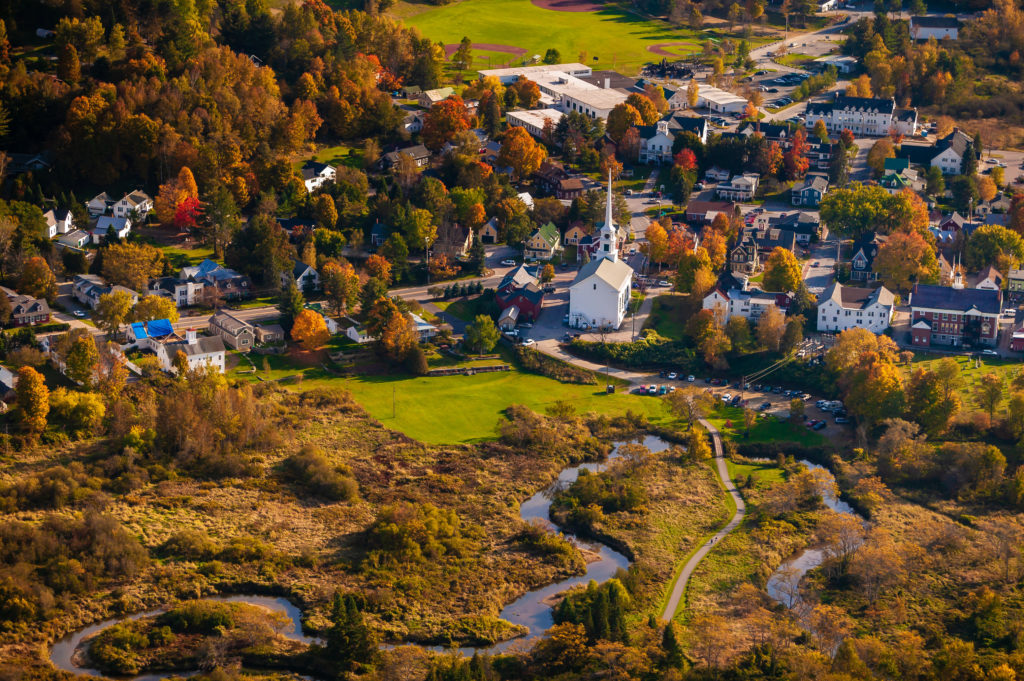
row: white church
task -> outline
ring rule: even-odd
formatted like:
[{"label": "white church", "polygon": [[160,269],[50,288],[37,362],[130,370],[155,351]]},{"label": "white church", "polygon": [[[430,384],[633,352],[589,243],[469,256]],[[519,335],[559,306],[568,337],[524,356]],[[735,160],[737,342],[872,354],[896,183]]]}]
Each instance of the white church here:
[{"label": "white church", "polygon": [[633,269],[619,258],[617,243],[617,229],[612,216],[613,199],[611,177],[609,173],[605,221],[601,227],[598,249],[592,260],[581,268],[569,290],[569,325],[575,328],[594,328],[607,327],[618,329],[624,320],[630,303]]}]

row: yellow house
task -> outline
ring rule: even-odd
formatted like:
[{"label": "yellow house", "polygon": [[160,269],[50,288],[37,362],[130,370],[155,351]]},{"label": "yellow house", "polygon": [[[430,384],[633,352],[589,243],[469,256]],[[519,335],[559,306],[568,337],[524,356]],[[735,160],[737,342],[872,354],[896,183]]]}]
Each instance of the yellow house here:
[{"label": "yellow house", "polygon": [[581,225],[574,225],[567,230],[563,238],[565,245],[570,246],[578,246],[580,239],[588,235],[588,231]]},{"label": "yellow house", "polygon": [[492,218],[479,229],[479,236],[481,243],[488,244],[495,244],[499,242],[499,232],[496,218]]},{"label": "yellow house", "polygon": [[527,259],[538,259],[547,260],[551,259],[560,247],[561,241],[557,227],[553,223],[549,222],[535,230],[527,240],[525,244],[524,254]]}]

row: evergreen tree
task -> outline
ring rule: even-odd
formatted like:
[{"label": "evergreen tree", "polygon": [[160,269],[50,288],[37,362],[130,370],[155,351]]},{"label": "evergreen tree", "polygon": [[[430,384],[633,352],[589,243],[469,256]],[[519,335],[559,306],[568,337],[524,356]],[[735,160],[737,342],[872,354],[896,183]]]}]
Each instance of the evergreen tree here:
[{"label": "evergreen tree", "polygon": [[486,263],[486,252],[483,244],[478,237],[474,236],[473,242],[469,254],[469,261],[474,270],[477,274],[482,275],[485,269]]},{"label": "evergreen tree", "polygon": [[666,626],[663,633],[662,642],[662,648],[665,654],[665,661],[668,666],[677,668],[682,667],[684,660],[683,651],[677,637],[674,624],[670,621]]},{"label": "evergreen tree", "polygon": [[376,655],[376,643],[369,629],[365,624],[355,599],[351,594],[343,597],[340,593],[336,593],[332,602],[331,625],[326,638],[326,651],[335,663],[355,663],[364,664],[372,662]]},{"label": "evergreen tree", "polygon": [[305,299],[297,283],[293,277],[289,277],[288,282],[282,287],[282,297],[278,307],[281,314],[280,322],[285,331],[290,333],[292,327],[295,319],[305,306]]}]

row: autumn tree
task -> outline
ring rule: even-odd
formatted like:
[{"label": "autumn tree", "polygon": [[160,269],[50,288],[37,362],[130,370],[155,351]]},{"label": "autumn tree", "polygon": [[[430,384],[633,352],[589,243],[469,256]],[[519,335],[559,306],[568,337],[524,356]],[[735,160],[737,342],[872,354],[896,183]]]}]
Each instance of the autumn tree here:
[{"label": "autumn tree", "polygon": [[16,401],[19,412],[19,421],[25,429],[30,439],[34,440],[45,430],[50,407],[49,402],[49,391],[41,374],[32,367],[24,366],[17,371],[18,381],[16,387]]},{"label": "autumn tree", "polygon": [[498,157],[498,164],[512,168],[517,177],[528,177],[538,170],[547,156],[547,152],[543,145],[539,144],[524,127],[514,126],[507,131],[501,145]]},{"label": "autumn tree", "polygon": [[381,348],[388,357],[395,361],[402,361],[418,346],[419,338],[415,324],[407,314],[391,314],[384,326],[379,339]]},{"label": "autumn tree", "polygon": [[672,392],[668,395],[669,406],[674,415],[686,422],[688,429],[693,428],[695,422],[706,415],[714,407],[714,400],[709,393],[692,386],[687,386]]},{"label": "autumn tree", "polygon": [[774,306],[770,306],[765,310],[757,321],[756,334],[759,343],[770,350],[776,353],[779,349],[785,329],[785,319],[782,313]]},{"label": "autumn tree", "polygon": [[867,164],[872,170],[876,177],[880,177],[884,172],[885,159],[895,158],[895,150],[892,141],[887,137],[883,137],[875,142],[869,151],[867,157]]},{"label": "autumn tree", "polygon": [[805,175],[809,167],[809,160],[807,156],[810,147],[806,140],[806,134],[803,128],[798,128],[794,134],[789,147],[783,157],[783,163],[787,179],[793,180],[801,178]]},{"label": "autumn tree", "polygon": [[643,125],[643,119],[639,111],[634,107],[627,103],[620,103],[613,108],[609,114],[606,124],[606,130],[608,134],[615,142],[619,142],[627,129],[638,126]]},{"label": "autumn tree", "polygon": [[38,298],[44,298],[51,302],[56,299],[57,291],[56,278],[46,260],[39,256],[34,256],[25,261],[18,283],[20,293]]},{"label": "autumn tree", "polygon": [[541,97],[541,93],[537,83],[523,76],[519,76],[513,83],[509,85],[509,89],[513,90],[516,94],[516,98],[519,106],[528,109],[532,109],[536,107]]},{"label": "autumn tree", "polygon": [[905,403],[905,396],[901,375],[898,369],[877,352],[868,352],[861,355],[857,366],[851,369],[845,377],[846,403],[850,411],[856,414],[862,424],[869,426],[886,417],[902,413]]},{"label": "autumn tree", "polygon": [[1004,273],[1018,265],[1024,258],[1024,239],[1017,233],[997,224],[986,224],[978,227],[969,235],[964,255],[965,263],[971,270],[979,271],[991,264]]},{"label": "autumn tree", "polygon": [[706,430],[699,426],[691,425],[687,441],[687,457],[692,461],[703,461],[712,458],[713,453],[708,441],[708,434]]},{"label": "autumn tree", "polygon": [[960,397],[955,390],[945,390],[941,376],[938,372],[918,367],[911,376],[906,388],[908,417],[917,423],[926,434],[934,437],[944,432],[950,420],[959,412],[961,405]]},{"label": "autumn tree", "polygon": [[65,360],[66,369],[65,373],[72,380],[90,389],[95,381],[95,375],[99,361],[99,355],[95,341],[91,335],[83,335],[76,338],[72,343]]},{"label": "autumn tree", "polygon": [[915,284],[936,284],[939,279],[939,267],[933,247],[917,232],[894,232],[880,248],[875,258],[873,268],[889,289],[907,293]]},{"label": "autumn tree", "polygon": [[198,186],[190,169],[186,166],[182,166],[177,176],[160,185],[158,192],[153,202],[153,210],[160,222],[165,225],[175,224],[175,219],[183,205],[191,206],[193,202],[198,202],[199,196]]},{"label": "autumn tree", "polygon": [[1004,385],[1002,377],[994,373],[987,373],[981,377],[975,390],[975,398],[982,409],[987,413],[990,420],[992,419],[996,410],[1002,402],[1004,398]]},{"label": "autumn tree", "polygon": [[653,125],[661,119],[661,115],[654,103],[647,95],[634,92],[629,95],[626,100],[626,104],[633,107],[640,115],[643,125]]},{"label": "autumn tree", "polygon": [[320,272],[321,285],[329,305],[335,315],[344,315],[358,304],[360,284],[359,278],[351,264],[347,262],[341,263],[332,260],[325,263]]},{"label": "autumn tree", "polygon": [[146,291],[149,280],[161,274],[164,267],[164,255],[158,248],[147,244],[122,243],[108,246],[103,252],[102,265],[103,276],[109,283],[126,287],[135,291]]},{"label": "autumn tree", "polygon": [[305,350],[315,350],[326,344],[330,337],[325,321],[322,315],[312,310],[304,309],[296,316],[290,332],[291,339],[302,345]]},{"label": "autumn tree", "polygon": [[992,177],[987,175],[983,175],[978,178],[977,184],[979,195],[982,201],[987,202],[992,201],[995,197],[998,191],[996,184]]},{"label": "autumn tree", "polygon": [[651,222],[646,231],[647,244],[643,247],[651,262],[659,264],[659,268],[665,261],[668,250],[668,235],[663,226],[658,222]]},{"label": "autumn tree", "polygon": [[390,262],[385,258],[378,254],[371,254],[365,263],[364,268],[369,277],[378,279],[386,284],[384,285],[390,285],[392,280],[392,267]]},{"label": "autumn tree", "polygon": [[172,299],[156,295],[148,295],[139,299],[133,308],[131,317],[135,321],[145,322],[157,319],[166,319],[173,323],[179,321],[179,313],[176,304]]},{"label": "autumn tree", "polygon": [[133,305],[132,296],[126,291],[120,290],[101,295],[92,316],[96,326],[109,335],[114,335],[118,333],[122,325],[129,321]]},{"label": "autumn tree", "polygon": [[789,292],[798,290],[802,283],[802,269],[793,252],[783,247],[775,247],[766,260],[763,281],[764,288],[769,291],[782,292]]},{"label": "autumn tree", "polygon": [[449,141],[458,133],[469,129],[471,125],[471,119],[463,101],[460,96],[454,95],[433,105],[425,115],[421,135],[424,145],[433,151],[437,151]]}]

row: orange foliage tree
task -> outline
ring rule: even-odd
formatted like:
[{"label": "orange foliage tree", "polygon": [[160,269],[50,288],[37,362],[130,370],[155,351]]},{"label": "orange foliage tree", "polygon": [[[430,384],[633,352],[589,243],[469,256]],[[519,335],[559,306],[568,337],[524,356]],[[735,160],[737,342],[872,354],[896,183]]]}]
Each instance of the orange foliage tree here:
[{"label": "orange foliage tree", "polygon": [[319,314],[311,310],[303,309],[295,318],[291,332],[292,339],[301,344],[305,350],[314,350],[326,344],[330,337],[324,318]]}]

